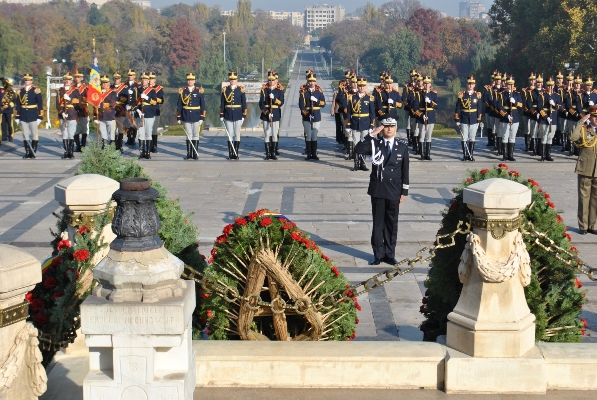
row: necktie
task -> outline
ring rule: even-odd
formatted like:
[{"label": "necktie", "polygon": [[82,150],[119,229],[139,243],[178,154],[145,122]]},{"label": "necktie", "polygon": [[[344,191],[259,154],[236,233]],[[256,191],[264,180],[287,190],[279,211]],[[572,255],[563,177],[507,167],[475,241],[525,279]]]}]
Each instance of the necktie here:
[{"label": "necktie", "polygon": [[390,141],[386,141],[386,147],[388,155],[389,156],[391,155],[392,145],[391,147]]}]

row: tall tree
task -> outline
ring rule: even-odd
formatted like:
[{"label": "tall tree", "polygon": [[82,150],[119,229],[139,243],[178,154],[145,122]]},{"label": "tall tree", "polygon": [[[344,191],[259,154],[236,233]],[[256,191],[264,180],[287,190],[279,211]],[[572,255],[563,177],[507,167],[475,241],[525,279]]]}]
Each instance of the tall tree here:
[{"label": "tall tree", "polygon": [[174,71],[178,70],[182,65],[186,65],[194,69],[198,66],[201,54],[201,42],[200,33],[192,27],[187,19],[181,18],[177,18],[171,28],[170,35],[170,50],[168,58]]}]

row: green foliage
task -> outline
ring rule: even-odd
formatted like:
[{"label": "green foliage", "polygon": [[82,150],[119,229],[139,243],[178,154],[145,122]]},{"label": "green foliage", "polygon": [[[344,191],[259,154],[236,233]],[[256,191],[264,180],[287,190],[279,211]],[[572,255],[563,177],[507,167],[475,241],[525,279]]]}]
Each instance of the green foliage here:
[{"label": "green foliage", "polygon": [[177,86],[184,86],[186,83],[186,76],[192,71],[191,67],[190,67],[186,65],[183,65],[175,71],[170,80],[170,83]]},{"label": "green foliage", "polygon": [[[522,235],[530,256],[532,273],[531,282],[525,289],[526,300],[531,311],[536,317],[536,341],[579,342],[583,332],[583,323],[579,318],[585,295],[579,290],[580,285],[575,275],[576,271],[539,246],[535,245],[528,236]],[[508,171],[507,164],[499,164],[495,169],[470,170],[469,175],[459,187],[454,188],[455,197],[451,200],[447,209],[442,212],[443,218],[438,234],[446,234],[455,231],[459,221],[464,221],[472,212],[463,202],[463,189],[472,184],[490,178],[499,178],[511,180],[529,187],[532,191],[532,203],[520,213],[532,224],[537,231],[545,233],[559,246],[576,254],[576,248],[570,245],[570,236],[566,233],[567,229],[550,198],[533,179],[524,179],[517,171]],[[456,235],[456,246],[438,250],[432,260],[425,285],[427,288],[421,309],[426,319],[421,325],[425,341],[435,341],[438,335],[446,334],[447,315],[454,309],[462,288],[457,271],[467,238],[463,235]]]},{"label": "green foliage", "polygon": [[[248,248],[256,250],[264,246],[274,249],[279,249],[278,259],[281,263],[285,260],[292,260],[288,269],[296,282],[302,282],[303,289],[306,282],[313,281],[308,288],[318,288],[309,296],[313,299],[327,293],[344,292],[349,285],[347,280],[333,265],[329,258],[323,254],[312,240],[294,224],[281,216],[277,218],[268,214],[267,210],[260,210],[235,219],[235,223],[225,226],[222,235],[216,239],[210,260],[210,264],[205,271],[209,275],[217,278],[220,282],[242,291],[243,279],[233,272],[232,264],[246,273],[246,267],[242,266],[240,260],[248,266],[250,261]],[[200,328],[209,335],[209,339],[222,340],[238,338],[234,320],[229,318],[231,311],[238,313],[238,305],[226,302],[222,298],[200,290],[199,296],[202,300],[199,313],[199,318],[194,325],[194,337],[198,337]],[[355,337],[356,307],[360,307],[355,297],[354,302],[345,302],[336,307],[326,321],[331,325],[325,328],[331,330],[324,335],[328,340],[346,340]],[[271,339],[276,340],[271,317],[255,317],[253,330],[258,331]],[[291,337],[296,337],[305,327],[305,319],[299,315],[287,315],[288,331]],[[261,292],[264,301],[270,301],[269,292]],[[285,301],[292,302],[284,291],[283,296]]]}]

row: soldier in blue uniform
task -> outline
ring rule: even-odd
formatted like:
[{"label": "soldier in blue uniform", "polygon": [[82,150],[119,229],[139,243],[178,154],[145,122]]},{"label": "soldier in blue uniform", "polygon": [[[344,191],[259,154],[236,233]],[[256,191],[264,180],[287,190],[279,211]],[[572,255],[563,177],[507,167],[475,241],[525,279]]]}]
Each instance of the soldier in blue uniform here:
[{"label": "soldier in blue uniform", "polygon": [[588,112],[589,108],[597,104],[597,90],[593,90],[593,81],[589,75],[584,82],[585,87],[582,93],[581,98],[581,107],[582,109],[581,118],[585,116]]},{"label": "soldier in blue uniform", "polygon": [[516,91],[514,78],[512,76],[504,80],[506,85],[504,89],[498,93],[494,106],[499,116],[499,130],[501,149],[502,161],[516,161],[513,156],[514,152],[516,136],[519,125],[519,111],[523,106],[523,100],[521,95]]},{"label": "soldier in blue uniform", "polygon": [[[556,132],[552,144],[555,146],[563,144],[563,136],[565,121],[565,111],[563,107],[560,107],[558,114]],[[564,83],[564,76],[560,70],[558,70],[556,77],[554,92],[558,93],[558,94],[562,100],[564,97],[563,93],[566,89],[566,85]]]},{"label": "soldier in blue uniform", "polygon": [[0,89],[0,114],[2,135],[2,139],[12,143],[14,134],[13,123],[13,113],[15,105],[15,95],[16,95],[9,78],[1,78],[3,86]]},{"label": "soldier in blue uniform", "polygon": [[525,88],[522,88],[523,106],[523,133],[525,142],[525,146],[524,151],[526,152],[534,148],[534,142],[530,140],[531,130],[531,120],[533,116],[529,109],[527,107],[527,103],[532,94],[535,89],[536,81],[537,78],[533,72],[531,72],[528,78],[529,86]]},{"label": "soldier in blue uniform", "polygon": [[157,108],[157,97],[153,87],[149,85],[149,77],[144,70],[141,76],[141,84],[137,90],[138,97],[136,106],[132,110],[136,116],[137,122],[140,145],[140,159],[151,159],[150,152],[151,137]]},{"label": "soldier in blue uniform", "polygon": [[542,145],[539,133],[539,127],[540,113],[538,107],[538,97],[544,93],[543,84],[543,78],[541,74],[537,74],[536,87],[530,94],[527,94],[526,105],[530,116],[530,140],[533,142],[532,155],[541,155]]},{"label": "soldier in blue uniform", "polygon": [[[409,186],[409,159],[407,143],[395,138],[397,121],[389,116],[381,120],[381,125],[366,136],[364,140],[357,144],[355,150],[358,154],[372,156],[373,165],[367,194],[371,196],[373,223],[371,242],[374,258],[369,265],[379,265],[382,261],[396,266],[395,251],[398,229],[398,222],[399,208],[408,194]],[[376,135],[383,131],[381,139]]]},{"label": "soldier in blue uniform", "polygon": [[70,159],[74,158],[74,137],[76,137],[78,113],[77,109],[81,103],[81,94],[77,87],[73,85],[73,77],[67,73],[63,78],[63,87],[56,90],[56,109],[58,113],[58,118],[60,122],[60,128],[62,135],[64,151],[63,159]]},{"label": "soldier in blue uniform", "polygon": [[[416,80],[417,83],[415,88],[409,92],[409,97],[407,101],[410,111],[410,127],[412,138],[413,152],[417,155],[421,155],[421,149],[419,145],[419,141],[418,137],[419,131],[418,122],[419,124],[419,119],[417,116],[417,112],[419,105],[422,101],[421,93],[423,92],[423,75],[417,75]],[[416,103],[416,106],[413,105]]]},{"label": "soldier in blue uniform", "polygon": [[131,126],[127,117],[128,114],[124,103],[120,99],[125,88],[125,84],[121,83],[121,76],[117,70],[113,75],[113,84],[110,86],[116,95],[117,101],[115,108],[115,117],[116,129],[115,148],[122,152],[123,138],[124,134]]},{"label": "soldier in blue uniform", "polygon": [[381,115],[380,110],[378,107],[382,103],[381,98],[381,93],[385,90],[386,86],[387,86],[385,82],[387,73],[389,72],[384,71],[380,73],[379,77],[380,81],[379,85],[375,86],[373,90],[372,95],[374,99],[375,112],[375,116]]},{"label": "soldier in blue uniform", "polygon": [[380,121],[386,113],[396,120],[399,120],[398,110],[403,107],[402,97],[398,89],[394,86],[393,79],[390,73],[385,73],[384,78],[384,86],[381,91],[377,92],[375,98],[375,105],[376,117]]},{"label": "soldier in blue uniform", "polygon": [[461,143],[463,154],[462,161],[475,161],[473,156],[478,125],[482,118],[482,93],[474,91],[476,82],[474,76],[470,75],[467,80],[467,90],[463,91],[458,94],[458,99],[456,103],[454,119],[460,130],[461,136]]},{"label": "soldier in blue uniform", "polygon": [[355,142],[363,140],[374,128],[375,114],[375,100],[373,95],[368,95],[366,92],[367,80],[362,76],[357,79],[358,93],[348,95],[347,100],[347,130],[349,134],[349,142],[353,156],[354,164],[354,171],[361,170],[368,171],[364,159],[362,155],[357,155],[354,151]]},{"label": "soldier in blue uniform", "polygon": [[88,86],[87,84],[83,82],[85,76],[76,69],[74,76],[75,80],[74,84],[79,92],[79,96],[80,102],[74,106],[78,115],[76,123],[76,132],[74,136],[74,144],[76,145],[75,152],[81,152],[82,147],[86,147],[86,142],[89,131],[89,112],[87,96]]},{"label": "soldier in blue uniform", "polygon": [[[247,113],[247,109],[245,92],[245,88],[241,85],[237,85],[238,76],[233,69],[228,75],[229,85],[222,88],[220,108],[220,119],[224,124],[230,136],[228,143],[229,159],[239,159],[239,150],[241,137],[240,130]],[[231,149],[234,145],[235,152]]]},{"label": "soldier in blue uniform", "polygon": [[306,140],[306,160],[319,160],[317,153],[317,135],[319,130],[321,118],[321,110],[325,105],[325,99],[322,88],[316,84],[316,73],[311,73],[307,79],[309,83],[301,88],[299,96],[299,108],[301,113]]},{"label": "soldier in blue uniform", "polygon": [[540,134],[542,139],[541,160],[553,161],[551,154],[551,150],[552,142],[557,130],[559,114],[559,111],[562,106],[562,100],[560,96],[557,92],[554,92],[555,83],[551,77],[546,84],[546,90],[538,97],[538,108],[540,115]]},{"label": "soldier in blue uniform", "polygon": [[123,104],[125,108],[125,112],[130,123],[130,127],[127,128],[127,140],[126,144],[129,146],[134,146],[135,144],[137,133],[137,127],[134,118],[131,114],[131,109],[136,106],[137,103],[139,83],[135,81],[136,76],[136,72],[130,68],[127,74],[128,80],[124,83],[124,87],[120,92],[119,102]]},{"label": "soldier in blue uniform", "polygon": [[347,139],[345,136],[345,128],[346,122],[344,118],[345,111],[343,107],[344,102],[343,97],[345,97],[351,81],[352,74],[352,70],[347,70],[345,74],[345,80],[339,82],[338,89],[334,93],[330,114],[335,118],[336,126],[336,141],[344,146],[343,150],[347,150]]},{"label": "soldier in blue uniform", "polygon": [[187,86],[179,89],[177,103],[177,123],[182,124],[187,136],[186,145],[187,151],[186,160],[192,159],[197,160],[198,158],[197,150],[199,145],[199,131],[206,115],[206,111],[203,88],[199,88],[195,86],[196,79],[193,73],[189,73],[186,77],[187,81]]},{"label": "soldier in blue uniform", "polygon": [[265,160],[277,160],[276,151],[278,143],[278,135],[281,117],[281,108],[284,103],[284,88],[277,81],[277,76],[275,71],[271,70],[268,73],[268,83],[263,85],[261,90],[259,104],[261,111],[260,119],[263,121],[265,152]]},{"label": "soldier in blue uniform", "polygon": [[488,142],[486,146],[496,148],[497,140],[496,142],[495,118],[497,116],[493,105],[498,91],[501,90],[501,73],[495,70],[492,76],[491,75],[492,81],[491,85],[486,85],[483,99],[485,108],[486,124]]},{"label": "soldier in blue uniform", "polygon": [[116,113],[115,109],[117,102],[117,96],[115,91],[111,87],[109,77],[104,74],[100,79],[102,89],[100,97],[99,107],[94,107],[94,123],[98,126],[102,141],[102,150],[106,145],[110,145],[116,138],[116,127],[115,123]]},{"label": "soldier in blue uniform", "polygon": [[431,89],[431,79],[427,74],[423,78],[423,89],[418,91],[418,94],[411,105],[411,109],[415,110],[415,115],[417,118],[417,124],[419,147],[421,150],[421,160],[432,160],[430,156],[431,145],[433,129],[436,122],[436,110],[438,103],[437,92]]},{"label": "soldier in blue uniform", "polygon": [[36,158],[37,147],[38,143],[38,125],[42,122],[43,116],[43,100],[40,88],[33,85],[33,78],[28,72],[23,76],[25,86],[16,92],[16,104],[15,123],[20,124],[23,135],[25,151],[23,158]]},{"label": "soldier in blue uniform", "polygon": [[411,120],[410,107],[408,101],[411,94],[416,88],[417,82],[418,72],[413,68],[410,72],[410,80],[404,84],[403,90],[402,92],[401,101],[404,107],[406,122],[406,131],[408,143],[409,146],[415,144],[414,135],[414,130],[411,129]]},{"label": "soldier in blue uniform", "polygon": [[[566,135],[569,139],[572,131],[581,118],[582,108],[581,100],[582,96],[581,86],[583,82],[579,74],[576,79],[573,80],[572,88],[569,89],[564,100],[565,107],[568,113],[567,122],[567,131]],[[570,144],[569,151],[570,156],[576,153],[576,147]]]},{"label": "soldier in blue uniform", "polygon": [[162,86],[156,83],[156,75],[152,70],[149,75],[149,84],[153,89],[156,94],[157,101],[156,108],[155,118],[151,135],[152,140],[151,145],[151,153],[157,153],[158,137],[158,131],[159,123],[161,112],[160,107],[164,100],[164,91]]}]

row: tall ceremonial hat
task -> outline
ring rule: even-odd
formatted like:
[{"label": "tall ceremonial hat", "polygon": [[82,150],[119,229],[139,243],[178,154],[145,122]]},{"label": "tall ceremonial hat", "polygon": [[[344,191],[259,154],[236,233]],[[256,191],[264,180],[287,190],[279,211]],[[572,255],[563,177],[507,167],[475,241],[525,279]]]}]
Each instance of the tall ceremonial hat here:
[{"label": "tall ceremonial hat", "polygon": [[33,78],[29,73],[25,73],[25,75],[23,77],[24,80],[27,81],[32,81],[33,79]]},{"label": "tall ceremonial hat", "polygon": [[74,77],[81,77],[85,76],[83,74],[79,72],[78,68],[76,68],[75,71]]},{"label": "tall ceremonial hat", "polygon": [[414,77],[418,75],[417,71],[415,70],[417,69],[411,69],[410,73],[410,77]]},{"label": "tall ceremonial hat", "polygon": [[308,69],[305,73],[305,77],[307,80],[309,76],[315,72],[309,68]]},{"label": "tall ceremonial hat", "polygon": [[513,75],[509,75],[511,76],[506,80],[506,84],[509,85],[514,85],[515,83],[515,79],[514,81]]},{"label": "tall ceremonial hat", "polygon": [[499,78],[501,78],[498,71],[496,70],[494,70],[493,74],[491,76],[492,79],[495,80]]},{"label": "tall ceremonial hat", "polygon": [[384,81],[386,83],[392,83],[394,82],[392,77],[390,73],[386,73]]},{"label": "tall ceremonial hat", "polygon": [[534,72],[531,71],[531,72],[528,78],[529,81],[533,80],[537,80],[537,76],[535,76]]},{"label": "tall ceremonial hat", "polygon": [[129,69],[127,73],[127,76],[136,76],[136,72],[132,69]]},{"label": "tall ceremonial hat", "polygon": [[556,79],[563,79],[564,77],[564,76],[561,71],[562,70],[558,70],[558,72],[556,76]]},{"label": "tall ceremonial hat", "polygon": [[583,82],[580,74],[578,74],[576,79],[574,79],[574,83],[577,84],[582,84]]},{"label": "tall ceremonial hat", "polygon": [[100,81],[102,83],[109,83],[110,81],[110,80],[107,74],[105,74],[101,76]]},{"label": "tall ceremonial hat", "polygon": [[507,78],[507,74],[508,73],[504,72],[500,79],[503,81],[506,81],[508,77]]},{"label": "tall ceremonial hat", "polygon": [[307,81],[310,82],[314,82],[318,79],[316,79],[316,75],[313,71],[307,78]]},{"label": "tall ceremonial hat", "polygon": [[536,82],[539,83],[543,83],[544,81],[542,75],[543,74],[538,74],[537,77]]},{"label": "tall ceremonial hat", "polygon": [[570,82],[570,81],[574,81],[574,77],[572,72],[570,70],[567,76],[566,75],[566,80]]},{"label": "tall ceremonial hat", "polygon": [[149,79],[149,77],[145,71],[143,71],[140,77],[142,79]]},{"label": "tall ceremonial hat", "polygon": [[379,76],[380,77],[380,81],[385,81],[385,76],[386,78],[387,73],[386,71],[382,71]]},{"label": "tall ceremonial hat", "polygon": [[64,80],[73,80],[73,78],[71,74],[67,72],[62,78]]},{"label": "tall ceremonial hat", "polygon": [[418,82],[422,82],[423,80],[423,76],[421,74],[417,74],[416,77],[416,78]]},{"label": "tall ceremonial hat", "polygon": [[149,76],[148,74],[149,79],[156,79],[156,74],[152,71],[150,71]]},{"label": "tall ceremonial hat", "polygon": [[367,81],[364,76],[362,76],[357,79],[357,85],[360,86],[365,86],[367,85]]},{"label": "tall ceremonial hat", "polygon": [[189,72],[186,77],[187,82],[189,80],[194,80],[196,79],[195,75],[191,72]]},{"label": "tall ceremonial hat", "polygon": [[500,72],[496,70],[495,73],[495,78],[493,79],[498,80],[500,80],[501,82],[502,78],[501,74]]},{"label": "tall ceremonial hat", "polygon": [[231,70],[228,74],[228,80],[237,80],[238,78],[238,76],[235,70]]},{"label": "tall ceremonial hat", "polygon": [[426,83],[431,83],[432,81],[430,77],[428,76],[430,75],[425,75],[423,79],[423,83],[428,84]]},{"label": "tall ceremonial hat", "polygon": [[278,80],[279,79],[279,75],[278,75],[277,71],[274,70],[273,72],[274,72],[275,79]]},{"label": "tall ceremonial hat", "polygon": [[546,86],[555,86],[555,83],[552,76],[550,76],[550,77],[546,83]]},{"label": "tall ceremonial hat", "polygon": [[121,76],[117,70],[115,73],[114,71],[113,78],[116,79],[120,79],[121,77]]},{"label": "tall ceremonial hat", "polygon": [[472,74],[468,77],[467,82],[467,84],[475,84],[476,82],[473,74]]},{"label": "tall ceremonial hat", "polygon": [[593,83],[595,82],[592,81],[590,76],[587,76],[586,80],[585,80],[584,84],[588,86],[593,86]]},{"label": "tall ceremonial hat", "polygon": [[393,126],[397,125],[397,120],[394,118],[389,114],[384,114],[381,118],[380,123],[385,126]]},{"label": "tall ceremonial hat", "polygon": [[[348,79],[350,79],[352,76],[352,72],[351,70],[347,70],[345,74],[345,78]],[[307,76],[309,72],[310,71],[307,71]]]},{"label": "tall ceremonial hat", "polygon": [[274,70],[269,70],[268,73],[268,81],[272,81],[276,79],[276,74]]}]

